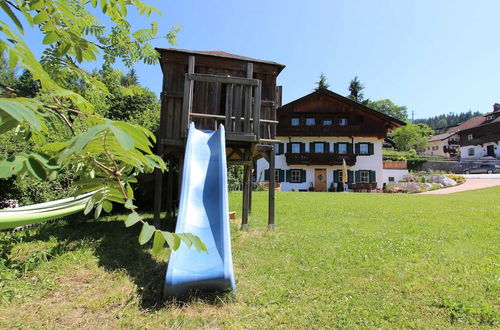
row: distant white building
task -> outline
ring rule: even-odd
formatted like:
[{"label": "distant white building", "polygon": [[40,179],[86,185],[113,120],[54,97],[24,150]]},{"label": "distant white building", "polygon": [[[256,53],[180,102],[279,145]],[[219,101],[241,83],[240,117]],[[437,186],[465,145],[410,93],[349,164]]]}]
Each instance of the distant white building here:
[{"label": "distant white building", "polygon": [[[276,167],[275,178],[281,185],[282,191],[297,191],[312,190],[317,191],[338,190],[343,162],[345,160],[348,170],[349,190],[372,190],[383,187],[383,184],[397,181],[409,172],[405,169],[384,169],[383,163],[382,146],[388,132],[406,123],[386,115],[328,90],[317,90],[278,109],[277,139],[281,141],[276,147]],[[258,159],[255,174],[257,182],[269,180],[268,165],[266,159]]]},{"label": "distant white building", "polygon": [[461,160],[477,160],[482,158],[495,159],[500,160],[500,104],[495,103],[493,107],[493,112],[471,118],[463,124],[464,127],[460,130]]}]

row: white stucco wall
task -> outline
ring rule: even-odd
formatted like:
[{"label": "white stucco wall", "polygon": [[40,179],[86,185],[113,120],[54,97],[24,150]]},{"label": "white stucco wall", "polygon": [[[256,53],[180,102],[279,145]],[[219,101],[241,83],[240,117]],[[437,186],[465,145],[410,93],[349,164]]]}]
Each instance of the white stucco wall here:
[{"label": "white stucco wall", "polygon": [[[500,141],[495,142],[489,142],[482,145],[477,145],[463,146],[460,151],[461,153],[461,158],[464,159],[476,159],[484,157],[486,157],[487,153],[487,146],[492,145],[495,147],[495,156],[496,158],[500,158]],[[473,156],[469,156],[469,151],[470,147],[474,149],[474,154]]]},{"label": "white stucco wall", "polygon": [[[289,139],[282,137],[277,137],[282,143],[297,142],[305,142],[305,152],[309,152],[309,142],[329,142],[330,146],[330,150],[333,150],[333,143],[340,142],[353,143],[366,142],[370,142],[374,144],[374,154],[366,156],[360,155],[356,156],[356,164],[347,168],[354,171],[359,170],[369,170],[376,171],[376,180],[378,188],[382,188],[384,182],[383,165],[382,146],[383,140],[374,138],[355,138],[353,141],[348,138],[302,137]],[[327,190],[333,181],[333,170],[342,169],[341,165],[332,166],[318,165],[304,166],[306,165],[298,165],[288,166],[286,162],[286,156],[284,154],[276,156],[276,169],[280,169],[284,170],[291,169],[306,169],[306,182],[302,183],[296,183],[282,182],[281,187],[282,191],[291,191],[293,187],[295,190],[304,189],[308,189],[312,181],[314,184],[314,169],[326,169],[327,173]],[[270,168],[268,163],[264,158],[257,160],[257,171],[256,175],[257,181],[264,181],[264,170]],[[285,150],[286,153],[286,145]]]},{"label": "white stucco wall", "polygon": [[[395,182],[399,182],[405,176],[409,173],[407,169],[401,170],[403,169],[383,169],[383,183],[390,184],[394,183]],[[391,182],[389,181],[389,177],[393,177],[395,181]]]}]

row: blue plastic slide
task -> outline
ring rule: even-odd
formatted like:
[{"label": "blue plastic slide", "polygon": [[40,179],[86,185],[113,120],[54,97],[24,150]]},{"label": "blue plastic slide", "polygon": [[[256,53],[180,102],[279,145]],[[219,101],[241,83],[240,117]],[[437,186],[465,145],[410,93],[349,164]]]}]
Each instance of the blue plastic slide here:
[{"label": "blue plastic slide", "polygon": [[182,244],[177,251],[172,251],[167,269],[165,287],[165,297],[182,297],[191,291],[214,292],[221,292],[235,289],[230,237],[228,206],[227,172],[224,128],[221,124],[218,131],[199,130],[191,123],[188,136],[185,154],[179,210],[176,228],[176,233],[191,233],[200,237],[208,249],[208,253],[199,252]]}]

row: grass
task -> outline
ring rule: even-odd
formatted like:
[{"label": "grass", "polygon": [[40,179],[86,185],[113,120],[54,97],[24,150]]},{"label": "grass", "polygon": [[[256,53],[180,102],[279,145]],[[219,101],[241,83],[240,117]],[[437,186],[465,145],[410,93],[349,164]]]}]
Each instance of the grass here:
[{"label": "grass", "polygon": [[[500,282],[499,269],[500,187],[448,195],[433,195],[310,193],[277,193],[276,231],[266,231],[267,196],[265,192],[255,192],[249,232],[238,231],[236,222],[232,227],[233,257],[238,289],[235,294],[217,297],[196,297],[185,303],[163,303],[161,293],[168,252],[157,259],[136,243],[138,228],[126,229],[121,222],[123,216],[113,216],[86,222],[81,220],[51,223],[18,233],[0,233],[0,328],[50,327],[107,328],[112,327],[143,328],[307,328],[369,327],[456,328],[499,327],[499,310]],[[231,209],[241,213],[241,194],[231,193]]]}]

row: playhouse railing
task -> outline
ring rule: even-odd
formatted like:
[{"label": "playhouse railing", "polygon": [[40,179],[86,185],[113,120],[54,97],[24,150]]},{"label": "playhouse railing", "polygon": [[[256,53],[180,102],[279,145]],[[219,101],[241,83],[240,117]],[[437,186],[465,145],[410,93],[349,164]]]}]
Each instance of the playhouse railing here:
[{"label": "playhouse railing", "polygon": [[[247,63],[247,78],[239,77],[194,73],[195,62],[195,57],[190,55],[188,65],[188,73],[185,74],[185,79],[181,125],[181,133],[183,137],[187,136],[187,129],[190,122],[198,120],[210,120],[210,125],[205,121],[201,126],[211,126],[205,128],[211,128],[216,129],[220,123],[224,124],[226,132],[226,139],[250,142],[266,142],[275,140],[276,124],[279,122],[274,118],[261,118],[261,96],[262,84],[261,80],[251,78],[253,75],[253,63]],[[195,86],[195,82],[210,83],[220,84],[223,98],[221,108],[219,113],[205,113],[197,112],[193,105],[193,93]],[[267,125],[265,130],[261,129],[261,124]]]}]

